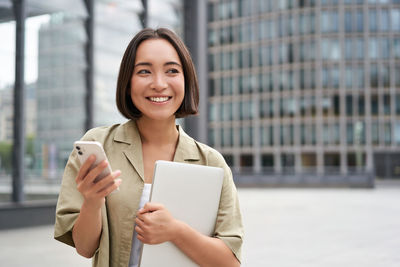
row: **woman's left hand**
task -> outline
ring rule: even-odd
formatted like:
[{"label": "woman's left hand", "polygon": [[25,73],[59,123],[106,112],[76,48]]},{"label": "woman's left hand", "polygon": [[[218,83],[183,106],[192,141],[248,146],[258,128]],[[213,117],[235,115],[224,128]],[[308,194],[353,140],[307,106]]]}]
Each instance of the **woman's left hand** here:
[{"label": "woman's left hand", "polygon": [[136,225],[135,230],[137,233],[137,238],[142,242],[146,244],[159,244],[168,241],[172,241],[176,236],[178,229],[179,222],[174,219],[167,209],[161,204],[157,203],[153,203],[147,202],[144,207],[137,212],[137,216],[135,220]]}]

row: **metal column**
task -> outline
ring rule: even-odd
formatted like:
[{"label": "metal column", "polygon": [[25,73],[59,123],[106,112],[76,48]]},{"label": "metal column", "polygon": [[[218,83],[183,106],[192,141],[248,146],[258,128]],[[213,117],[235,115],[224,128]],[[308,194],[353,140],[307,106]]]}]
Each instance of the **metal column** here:
[{"label": "metal column", "polygon": [[85,28],[87,36],[87,41],[85,49],[87,69],[86,70],[86,93],[85,102],[86,106],[85,108],[86,118],[84,127],[86,131],[93,128],[94,122],[93,124],[94,118],[93,112],[94,100],[94,0],[84,0],[85,8],[86,6],[88,16],[85,22]]},{"label": "metal column", "polygon": [[13,165],[12,202],[22,202],[24,199],[23,185],[24,173],[24,137],[25,139],[24,130],[24,90],[25,86],[24,81],[24,67],[25,27],[26,7],[25,0],[14,0],[13,5],[16,22],[16,41],[15,76],[14,99],[13,137]]},{"label": "metal column", "polygon": [[196,67],[199,85],[199,95],[200,99],[199,106],[199,114],[196,116],[192,116],[185,119],[185,129],[188,133],[191,136],[200,142],[207,143],[207,118],[208,108],[207,63],[207,14],[206,9],[207,1],[201,0],[196,0],[190,1],[184,0],[184,40],[189,49]]},{"label": "metal column", "polygon": [[143,8],[143,10],[139,15],[140,21],[141,23],[143,28],[149,27],[148,26],[148,1],[146,0],[141,0]]}]

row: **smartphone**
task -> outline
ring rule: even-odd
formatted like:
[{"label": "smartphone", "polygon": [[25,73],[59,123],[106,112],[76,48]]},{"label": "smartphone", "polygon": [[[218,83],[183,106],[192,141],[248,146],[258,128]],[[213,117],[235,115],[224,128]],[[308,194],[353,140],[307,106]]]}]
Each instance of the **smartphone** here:
[{"label": "smartphone", "polygon": [[[109,162],[107,158],[101,143],[94,141],[76,141],[74,144],[74,148],[76,151],[79,159],[82,165],[86,160],[87,160],[90,155],[95,155],[96,159],[94,163],[92,165],[89,170],[91,170],[95,167],[100,163],[105,160]],[[108,165],[100,174],[100,175],[95,178],[94,182],[96,182],[100,180],[108,175],[112,172],[110,165]]]}]

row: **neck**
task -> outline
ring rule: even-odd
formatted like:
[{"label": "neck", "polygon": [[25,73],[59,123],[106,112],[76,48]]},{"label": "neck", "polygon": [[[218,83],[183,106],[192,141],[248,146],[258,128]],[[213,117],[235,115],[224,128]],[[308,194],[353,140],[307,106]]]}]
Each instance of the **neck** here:
[{"label": "neck", "polygon": [[149,144],[164,145],[174,143],[176,143],[179,135],[178,131],[175,124],[175,116],[170,119],[156,122],[142,117],[136,121],[136,122],[141,138],[143,144]]}]

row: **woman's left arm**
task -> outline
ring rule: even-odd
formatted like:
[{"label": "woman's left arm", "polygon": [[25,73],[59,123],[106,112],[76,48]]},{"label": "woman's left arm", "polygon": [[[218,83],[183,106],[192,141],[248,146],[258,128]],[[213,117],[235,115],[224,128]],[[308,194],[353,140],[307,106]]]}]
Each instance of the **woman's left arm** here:
[{"label": "woman's left arm", "polygon": [[203,235],[185,223],[181,221],[174,219],[168,211],[163,205],[155,203],[147,203],[142,209],[138,211],[135,229],[138,235],[138,239],[145,244],[157,244],[170,241],[195,262],[201,266],[230,266],[228,267],[240,266],[239,262],[225,243],[220,239]]}]

